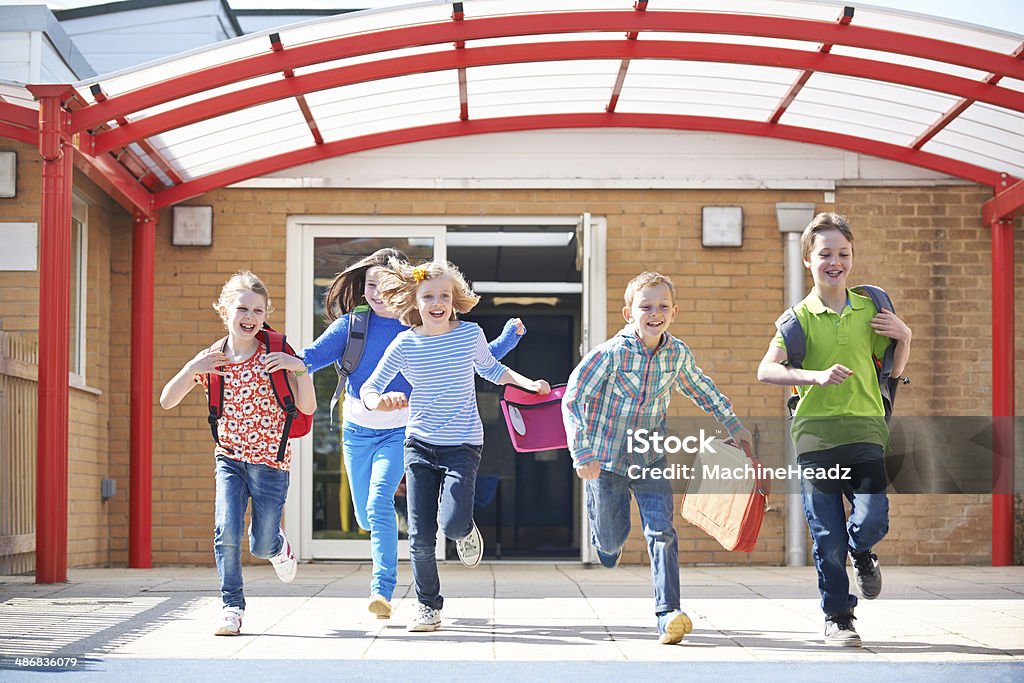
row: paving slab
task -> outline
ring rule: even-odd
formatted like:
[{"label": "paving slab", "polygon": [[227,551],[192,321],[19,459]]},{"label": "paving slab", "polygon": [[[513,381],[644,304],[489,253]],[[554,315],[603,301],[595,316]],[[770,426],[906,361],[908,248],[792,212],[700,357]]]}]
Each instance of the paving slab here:
[{"label": "paving slab", "polygon": [[0,680],[37,680],[70,671],[107,680],[221,680],[230,674],[257,678],[326,676],[348,680],[378,680],[381,665],[394,677],[539,680],[564,681],[618,674],[634,680],[677,673],[681,676],[744,677],[765,681],[821,680],[854,674],[906,683],[956,677],[985,681],[1024,681],[1024,567],[884,567],[884,595],[858,607],[856,623],[865,645],[858,650],[824,647],[814,570],[810,567],[684,567],[681,572],[682,606],[694,621],[694,631],[678,647],[658,644],[648,567],[621,567],[611,570],[577,564],[486,563],[472,570],[450,562],[439,567],[446,603],[439,632],[410,634],[405,628],[417,605],[408,565],[402,564],[392,620],[378,620],[366,610],[369,565],[363,563],[303,564],[294,583],[280,584],[269,565],[244,568],[247,606],[240,637],[215,637],[211,630],[221,608],[214,568],[73,569],[66,584],[36,585],[31,577],[0,577]]}]

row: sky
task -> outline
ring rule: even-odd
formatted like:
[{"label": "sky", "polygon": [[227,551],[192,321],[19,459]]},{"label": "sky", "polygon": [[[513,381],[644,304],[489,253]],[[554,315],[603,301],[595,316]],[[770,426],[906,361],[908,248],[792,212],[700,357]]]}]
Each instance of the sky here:
[{"label": "sky", "polygon": [[[948,18],[989,27],[1024,35],[1024,1],[1020,0],[871,0],[862,4]],[[234,9],[250,9],[296,7],[323,9],[375,8],[395,5],[410,4],[411,0],[292,0],[288,2],[265,0],[227,0]],[[54,9],[69,9],[106,3],[94,0],[0,0],[0,4],[45,4]],[[856,6],[861,3],[851,0],[850,4]],[[656,0],[650,6],[658,4]]]}]

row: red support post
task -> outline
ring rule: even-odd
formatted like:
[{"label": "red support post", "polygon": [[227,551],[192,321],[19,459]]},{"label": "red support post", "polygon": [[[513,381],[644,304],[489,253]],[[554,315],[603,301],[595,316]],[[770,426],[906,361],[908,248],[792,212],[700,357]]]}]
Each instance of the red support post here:
[{"label": "red support post", "polygon": [[132,313],[131,318],[130,447],[129,538],[129,568],[151,568],[152,483],[153,335],[155,220],[150,216],[137,211],[134,221],[132,244]]},{"label": "red support post", "polygon": [[992,566],[1010,566],[1014,564],[1014,402],[1015,361],[1014,355],[1014,224],[1010,217],[998,217],[991,221],[992,247],[992,373],[993,459],[992,532]]},{"label": "red support post", "polygon": [[74,154],[68,139],[68,117],[63,105],[65,99],[72,91],[68,85],[29,86],[40,102],[38,143],[42,162],[42,180],[40,226],[40,274],[38,408],[36,490],[36,583],[45,584],[67,581],[68,475],[68,424],[69,330],[72,184]]}]

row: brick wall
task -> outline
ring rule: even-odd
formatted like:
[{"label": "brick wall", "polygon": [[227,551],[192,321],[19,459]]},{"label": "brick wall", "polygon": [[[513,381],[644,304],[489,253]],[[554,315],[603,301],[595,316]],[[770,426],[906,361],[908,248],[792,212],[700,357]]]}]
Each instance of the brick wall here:
[{"label": "brick wall", "polygon": [[[822,204],[821,192],[752,191],[402,190],[220,190],[194,201],[215,206],[214,247],[208,248],[170,247],[168,214],[163,215],[157,229],[155,397],[161,386],[198,350],[224,333],[210,305],[224,280],[239,267],[251,268],[265,279],[277,309],[271,320],[284,321],[285,227],[288,216],[308,214],[367,215],[573,215],[587,211],[608,219],[608,335],[621,326],[621,293],[627,280],[643,269],[657,269],[670,275],[678,285],[680,314],[672,330],[692,347],[700,365],[733,401],[740,416],[780,417],[782,389],[757,383],[753,374],[772,334],[774,321],[783,307],[783,241],[777,229],[774,204],[780,201],[816,202],[820,211],[834,208],[851,216],[857,238],[856,279],[885,285],[915,331],[912,388],[901,392],[899,408],[903,414],[986,414],[989,398],[988,236],[978,217],[987,192],[970,186],[933,189],[839,189],[835,206]],[[209,438],[201,395],[197,391],[172,412],[154,407],[154,562],[211,564],[213,488]],[[881,551],[893,563],[988,562],[990,539],[990,508],[987,496],[893,496],[893,531]],[[781,564],[784,498],[776,496],[755,552],[745,556],[726,553],[702,533],[679,520],[683,562]],[[702,205],[741,205],[744,210],[744,244],[740,249],[703,249],[700,243],[700,210]],[[112,458],[121,463],[120,443],[127,449],[127,415],[115,401],[111,409]],[[642,537],[635,531],[625,550],[624,562],[647,562]],[[701,413],[681,396],[673,404],[672,415],[683,418]],[[127,274],[129,262],[112,255],[112,285]],[[122,526],[112,519],[113,558],[120,558]],[[111,369],[128,359],[113,342]],[[1024,282],[1024,257],[1018,255],[1018,282]],[[121,311],[112,311],[111,321],[123,324]],[[1018,400],[1024,400],[1024,386],[1018,381]]]},{"label": "brick wall", "polygon": [[[227,275],[244,266],[265,278],[277,308],[272,320],[284,321],[285,226],[288,216],[307,214],[392,215],[572,215],[587,211],[608,219],[608,335],[620,328],[621,290],[639,270],[656,269],[671,275],[679,288],[680,314],[672,330],[690,344],[701,366],[733,401],[741,417],[779,416],[782,390],[755,382],[753,375],[783,304],[782,239],[776,228],[774,204],[779,201],[808,201],[849,215],[856,231],[856,280],[885,285],[914,331],[913,384],[900,392],[901,414],[984,415],[989,411],[991,392],[990,242],[979,212],[989,193],[984,188],[959,186],[942,188],[839,188],[834,206],[821,204],[821,192],[664,190],[640,191],[221,190],[195,201],[215,206],[215,245],[211,248],[172,248],[167,211],[157,225],[154,408],[154,563],[210,564],[212,560],[212,468],[203,402],[197,391],[176,411],[162,412],[156,401],[160,387],[191,355],[224,332],[210,304]],[[88,255],[87,390],[70,390],[69,563],[73,566],[126,564],[128,531],[131,218],[77,172],[75,186],[90,202]],[[892,531],[879,549],[891,563],[988,563],[992,520],[988,496],[903,495],[892,499]],[[682,562],[782,563],[783,497],[776,497],[754,554],[727,554],[700,532],[679,520]],[[38,336],[38,272],[0,272],[0,329]],[[18,197],[0,201],[0,222],[38,222],[40,162],[33,147],[5,140],[0,147],[18,152]],[[738,249],[703,249],[700,244],[700,209],[709,204],[744,207],[744,245]],[[1024,245],[1017,222],[1017,302],[1024,300]],[[643,539],[634,531],[623,560],[647,562]],[[118,480],[118,495],[101,504],[98,483],[106,476]],[[674,417],[696,416],[700,412],[681,396],[672,404]],[[1024,382],[1017,380],[1017,415],[1024,404]],[[1019,364],[1024,360],[1020,329],[1015,350]]]}]

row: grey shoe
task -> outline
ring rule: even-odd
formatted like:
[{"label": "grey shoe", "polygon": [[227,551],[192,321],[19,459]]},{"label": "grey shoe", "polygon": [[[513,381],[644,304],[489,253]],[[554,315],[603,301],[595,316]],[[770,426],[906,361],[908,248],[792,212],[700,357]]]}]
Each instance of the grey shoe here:
[{"label": "grey shoe", "polygon": [[826,645],[840,647],[861,647],[861,640],[853,625],[854,616],[851,612],[843,614],[826,615],[825,624],[824,641]]},{"label": "grey shoe", "polygon": [[440,625],[440,611],[421,603],[417,603],[417,610],[415,615],[409,623],[407,627],[407,631],[414,632],[431,632],[437,630]]},{"label": "grey shoe", "polygon": [[456,540],[456,548],[460,561],[467,567],[473,568],[480,564],[483,555],[484,549],[482,537],[474,521],[472,529],[468,535],[462,539]]},{"label": "grey shoe", "polygon": [[869,551],[861,553],[855,553],[851,551],[858,589],[864,599],[874,599],[880,594],[882,587],[882,577],[877,556]]}]

